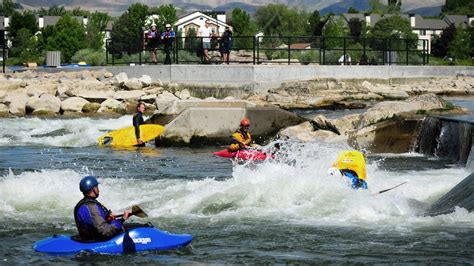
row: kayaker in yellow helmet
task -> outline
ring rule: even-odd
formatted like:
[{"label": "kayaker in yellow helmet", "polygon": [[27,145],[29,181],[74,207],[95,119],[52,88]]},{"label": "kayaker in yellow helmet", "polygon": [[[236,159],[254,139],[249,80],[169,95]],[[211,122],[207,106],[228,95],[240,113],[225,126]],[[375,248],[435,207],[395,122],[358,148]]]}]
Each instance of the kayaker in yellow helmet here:
[{"label": "kayaker in yellow helmet", "polygon": [[358,151],[342,151],[338,156],[336,161],[328,171],[328,175],[339,177],[343,177],[345,182],[354,189],[367,189],[368,185],[366,179],[366,175],[365,162],[364,157],[362,153]]}]

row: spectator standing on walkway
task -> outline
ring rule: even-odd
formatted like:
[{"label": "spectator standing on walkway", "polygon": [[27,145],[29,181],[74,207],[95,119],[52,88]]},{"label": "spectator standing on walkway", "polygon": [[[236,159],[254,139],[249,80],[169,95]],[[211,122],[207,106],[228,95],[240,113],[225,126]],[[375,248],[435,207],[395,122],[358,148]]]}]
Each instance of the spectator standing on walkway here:
[{"label": "spectator standing on walkway", "polygon": [[162,42],[164,45],[164,51],[166,55],[164,63],[166,65],[170,65],[171,63],[171,59],[170,54],[173,49],[173,45],[175,38],[175,32],[171,29],[171,25],[170,24],[166,24],[165,27],[165,31],[161,34],[161,38]]},{"label": "spectator standing on walkway", "polygon": [[202,43],[204,55],[204,59],[207,61],[211,60],[208,54],[208,50],[210,49],[211,45],[211,33],[212,35],[211,29],[209,26],[209,22],[207,19],[204,26],[199,28],[198,36],[202,38]]},{"label": "spectator standing on walkway", "polygon": [[227,26],[221,38],[222,51],[223,57],[223,63],[229,64],[230,51],[233,43],[232,30],[233,29],[228,26]]},{"label": "spectator standing on walkway", "polygon": [[152,24],[146,35],[146,40],[148,51],[149,49],[151,59],[154,64],[158,63],[157,62],[157,57],[156,52],[158,48],[159,42],[159,34],[156,28],[156,24]]}]

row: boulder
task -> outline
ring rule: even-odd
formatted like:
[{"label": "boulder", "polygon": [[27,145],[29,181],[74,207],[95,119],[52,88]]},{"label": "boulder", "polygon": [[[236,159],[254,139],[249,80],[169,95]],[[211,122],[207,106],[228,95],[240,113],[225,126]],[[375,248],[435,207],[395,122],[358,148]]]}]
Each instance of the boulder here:
[{"label": "boulder", "polygon": [[[146,103],[154,103],[157,96],[156,94],[153,94],[149,95],[145,95],[140,97],[139,100]],[[156,110],[156,105],[154,105],[154,106]]]},{"label": "boulder", "polygon": [[144,88],[145,87],[149,87],[151,85],[152,81],[151,77],[147,75],[142,75],[138,80],[142,82]]},{"label": "boulder", "polygon": [[135,78],[132,78],[125,82],[124,81],[123,87],[128,90],[141,90],[143,87],[143,85],[141,81]]},{"label": "boulder", "polygon": [[191,96],[189,90],[185,89],[184,90],[176,92],[175,95],[182,100],[186,100],[190,98]]},{"label": "boulder", "polygon": [[10,113],[16,115],[21,116],[25,115],[26,109],[26,102],[28,98],[27,94],[24,92],[13,92],[6,95],[5,98],[4,102],[8,104]]},{"label": "boulder", "polygon": [[113,98],[119,100],[138,99],[144,95],[146,93],[141,90],[132,90],[130,91],[116,91],[114,94]]},{"label": "boulder", "polygon": [[340,133],[342,135],[347,135],[348,132],[357,128],[359,123],[360,118],[360,114],[352,114],[336,119],[331,119],[330,121],[337,129]]},{"label": "boulder", "polygon": [[61,110],[65,111],[74,112],[81,112],[83,108],[89,101],[79,97],[71,97],[61,102]]},{"label": "boulder", "polygon": [[162,87],[148,87],[143,90],[146,94],[150,95],[154,94],[157,95],[161,93],[162,91],[163,93],[164,88]]},{"label": "boulder", "polygon": [[28,96],[34,96],[34,95],[38,96],[44,94],[56,95],[58,86],[57,84],[46,83],[48,84],[32,84],[25,87],[25,91],[26,90]]},{"label": "boulder", "polygon": [[110,78],[114,76],[113,73],[109,72],[105,72],[103,75],[104,78]]},{"label": "boulder", "polygon": [[164,110],[167,106],[171,105],[174,101],[180,100],[176,96],[171,93],[167,91],[165,91],[160,94],[157,97],[155,101],[156,106],[159,111]]},{"label": "boulder", "polygon": [[162,87],[164,86],[163,82],[159,79],[155,80],[153,80],[150,85],[150,86],[155,87]]},{"label": "boulder", "polygon": [[279,135],[282,137],[294,138],[303,141],[310,141],[316,139],[331,140],[335,140],[338,135],[333,132],[325,130],[316,130],[315,132],[312,122],[308,121],[301,124],[289,127],[286,128],[279,132]]},{"label": "boulder", "polygon": [[113,112],[123,114],[125,114],[127,110],[127,105],[124,103],[115,99],[108,99],[101,103],[101,107],[99,108],[97,112],[99,113],[106,112]]},{"label": "boulder", "polygon": [[5,117],[9,115],[9,109],[7,105],[0,103],[0,117]]},{"label": "boulder", "polygon": [[422,95],[413,97],[404,101],[389,101],[378,103],[361,115],[361,119],[359,127],[365,127],[376,123],[380,121],[386,120],[398,115],[409,112],[425,111],[444,108],[447,106],[447,102],[438,96],[431,94]]},{"label": "boulder", "polygon": [[114,92],[113,89],[100,82],[96,80],[83,80],[76,82],[72,83],[72,88],[65,93],[69,96],[81,97],[90,101],[98,101],[113,97]]},{"label": "boulder", "polygon": [[127,74],[124,72],[122,72],[118,74],[115,77],[115,81],[120,85],[121,85],[128,81],[129,80]]},{"label": "boulder", "polygon": [[250,96],[245,100],[252,102],[258,106],[266,106],[268,104],[266,100],[266,96],[262,95],[255,94]]},{"label": "boulder", "polygon": [[5,80],[0,82],[0,91],[13,91],[26,86],[26,82],[20,80],[16,81],[9,80]]},{"label": "boulder", "polygon": [[26,108],[33,113],[44,112],[58,113],[60,110],[61,104],[61,100],[58,98],[52,95],[48,94],[43,94],[40,96],[33,96],[28,99],[26,103]]},{"label": "boulder", "polygon": [[82,112],[87,113],[94,113],[98,111],[100,109],[101,105],[102,104],[91,102],[89,102],[84,105],[82,109]]}]

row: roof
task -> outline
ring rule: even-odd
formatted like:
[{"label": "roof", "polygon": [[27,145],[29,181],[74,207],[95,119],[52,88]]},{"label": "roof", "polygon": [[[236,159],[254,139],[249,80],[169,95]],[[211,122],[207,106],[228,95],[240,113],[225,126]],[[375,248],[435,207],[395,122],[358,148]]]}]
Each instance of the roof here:
[{"label": "roof", "polygon": [[105,31],[112,31],[113,23],[113,21],[108,21],[106,27],[105,26]]},{"label": "roof", "polygon": [[419,15],[415,15],[415,25],[412,29],[421,29],[438,30],[442,30],[448,27],[448,23],[444,20],[440,19],[426,19]]},{"label": "roof", "polygon": [[225,27],[230,26],[224,22],[213,18],[201,12],[197,11],[196,11],[183,16],[180,18],[178,20],[175,24],[176,27],[186,24],[198,18],[202,18],[204,20],[209,20],[211,23],[224,26]]},{"label": "roof", "polygon": [[290,49],[306,49],[311,47],[311,44],[309,43],[295,43],[290,45]]},{"label": "roof", "polygon": [[[61,17],[62,16],[44,16],[43,19],[43,26],[45,27],[54,25],[58,22]],[[74,16],[74,18],[78,20],[82,25],[83,22],[83,17],[81,16]]]},{"label": "roof", "polygon": [[445,18],[444,19],[448,25],[455,24],[456,28],[460,23],[464,29],[465,29],[469,22],[469,19],[467,15],[447,15],[443,17]]}]

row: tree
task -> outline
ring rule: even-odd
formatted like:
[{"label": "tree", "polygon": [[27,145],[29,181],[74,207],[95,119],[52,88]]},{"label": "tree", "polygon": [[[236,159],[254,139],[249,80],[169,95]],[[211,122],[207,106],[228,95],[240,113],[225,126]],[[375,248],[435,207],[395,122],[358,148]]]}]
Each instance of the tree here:
[{"label": "tree", "polygon": [[388,0],[387,13],[400,13],[402,2],[401,0]]},{"label": "tree", "polygon": [[[411,48],[415,47],[417,42],[417,36],[412,30],[409,20],[403,18],[398,15],[387,17],[381,20],[376,23],[371,31],[371,36],[375,38],[372,43],[372,47],[379,50],[384,50],[390,48],[393,50],[405,50],[408,41],[408,46]],[[386,47],[387,42],[390,47]],[[388,38],[391,41],[387,41]]]},{"label": "tree", "polygon": [[446,0],[445,4],[442,8],[442,12],[446,14],[450,14],[469,15],[473,15],[474,13],[474,1],[470,0]]},{"label": "tree", "polygon": [[9,36],[14,40],[16,36],[18,31],[23,28],[27,29],[29,30],[31,34],[35,34],[39,29],[37,24],[35,15],[30,11],[24,11],[21,13],[16,11],[12,14],[9,27],[8,29],[9,31]]},{"label": "tree", "polygon": [[322,18],[318,10],[315,10],[309,17],[308,21],[309,25],[309,33],[313,36],[322,36],[322,31],[325,24],[327,20]]},{"label": "tree", "polygon": [[[325,47],[332,48],[334,48],[339,47],[339,48],[343,47],[343,37],[347,37],[349,33],[349,30],[343,18],[339,17],[338,19],[334,19],[334,17],[330,19],[329,19],[325,26],[323,30],[323,35],[325,38]],[[332,38],[327,38],[329,37],[334,37]]]},{"label": "tree", "polygon": [[239,8],[235,8],[232,12],[231,17],[232,20],[231,23],[233,27],[233,34],[236,38],[234,43],[235,47],[240,47],[243,49],[253,47],[253,39],[249,38],[239,38],[239,36],[254,36],[257,32],[257,27],[255,22],[251,18],[249,14],[245,11]]},{"label": "tree", "polygon": [[171,4],[169,5],[162,5],[158,7],[150,8],[149,11],[149,15],[153,15],[155,14],[160,16],[161,20],[156,26],[160,29],[164,29],[164,25],[168,23],[172,25],[173,25],[177,22],[178,18],[176,12],[176,8]]},{"label": "tree", "polygon": [[294,9],[289,9],[286,5],[280,4],[269,4],[269,5],[258,8],[256,14],[256,21],[259,28],[268,36],[288,36],[303,35],[305,31],[307,23],[307,14],[303,12],[299,12]]},{"label": "tree", "polygon": [[149,12],[148,6],[139,3],[135,3],[130,6],[127,11],[120,16],[114,23],[112,27],[111,37],[112,41],[112,46],[110,50],[114,53],[126,52],[129,54],[136,53],[142,51],[143,47],[143,28],[146,17]]},{"label": "tree", "polygon": [[37,14],[40,16],[61,16],[65,15],[67,11],[66,10],[64,6],[53,5],[46,9],[42,7],[37,11]]},{"label": "tree", "polygon": [[435,39],[432,43],[432,48],[431,48],[433,55],[442,58],[448,55],[448,47],[454,38],[455,33],[456,29],[454,24],[451,24],[451,25],[443,30],[440,37]]},{"label": "tree", "polygon": [[357,14],[360,12],[358,10],[351,6],[348,10],[348,13],[351,14]]},{"label": "tree", "polygon": [[381,5],[380,0],[369,0],[369,4],[371,8],[370,9],[370,13],[377,14],[382,14],[383,12],[382,3]]},{"label": "tree", "polygon": [[39,63],[40,56],[41,54],[38,48],[37,42],[35,36],[31,33],[29,29],[23,28],[17,32],[16,42],[17,46],[12,49],[12,53],[18,56],[21,62],[25,63],[28,62],[35,62]]},{"label": "tree", "polygon": [[451,42],[448,47],[448,55],[458,60],[466,59],[469,58],[470,54],[472,53],[472,49],[470,39],[470,37],[466,31],[467,30],[464,30],[462,26],[458,26],[455,31],[454,38]]},{"label": "tree", "polygon": [[195,51],[195,49],[197,49],[200,42],[198,41],[197,36],[196,30],[194,28],[190,28],[187,32],[186,37],[187,37],[184,44],[184,49],[188,51]]},{"label": "tree", "polygon": [[108,23],[111,19],[109,14],[96,11],[89,16],[88,25],[87,23],[86,30],[87,34],[86,36],[87,46],[92,49],[99,50],[103,48],[104,42],[104,32]]},{"label": "tree", "polygon": [[363,23],[360,19],[356,18],[351,18],[348,23],[350,34],[353,38],[354,42],[358,42],[363,30]]},{"label": "tree", "polygon": [[23,8],[17,3],[15,3],[11,0],[3,0],[3,1],[0,5],[0,15],[3,16],[8,17],[12,16],[15,11],[16,13],[15,9],[19,9]]},{"label": "tree", "polygon": [[83,25],[76,19],[69,14],[65,14],[67,15],[62,16],[54,27],[54,34],[47,39],[47,50],[57,50],[61,51],[61,59],[65,62],[69,62],[72,56],[78,51],[87,47],[86,37]]}]

